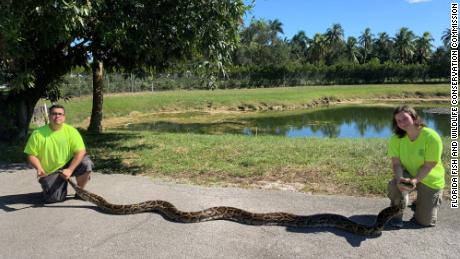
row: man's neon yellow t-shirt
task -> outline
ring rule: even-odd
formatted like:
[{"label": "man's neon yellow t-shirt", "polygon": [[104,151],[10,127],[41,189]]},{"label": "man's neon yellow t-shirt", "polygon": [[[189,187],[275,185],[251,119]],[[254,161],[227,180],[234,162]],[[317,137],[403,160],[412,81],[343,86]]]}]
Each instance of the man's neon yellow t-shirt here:
[{"label": "man's neon yellow t-shirt", "polygon": [[442,142],[440,136],[432,129],[425,127],[423,127],[418,137],[413,142],[408,138],[407,133],[404,137],[400,138],[396,135],[392,136],[389,143],[388,154],[391,157],[395,157],[399,158],[403,167],[408,171],[411,176],[415,177],[419,170],[424,165],[425,161],[430,161],[437,162],[436,166],[432,169],[426,177],[422,179],[422,183],[433,189],[442,189],[445,185],[445,181],[444,177],[445,171],[441,161],[442,147]]},{"label": "man's neon yellow t-shirt", "polygon": [[57,131],[53,131],[48,125],[43,126],[33,131],[26,145],[24,152],[27,154],[35,156],[39,159],[42,166],[46,174],[49,174],[62,167],[73,158],[74,153],[86,149],[82,138],[79,132],[73,127],[64,123],[61,129]]}]

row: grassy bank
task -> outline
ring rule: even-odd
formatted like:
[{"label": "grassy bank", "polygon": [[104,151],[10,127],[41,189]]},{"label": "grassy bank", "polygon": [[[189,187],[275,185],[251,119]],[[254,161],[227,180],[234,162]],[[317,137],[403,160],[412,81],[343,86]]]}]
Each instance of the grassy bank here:
[{"label": "grassy bank", "polygon": [[[303,109],[331,102],[344,102],[356,100],[375,100],[382,101],[389,98],[437,98],[441,97],[448,98],[450,94],[448,85],[440,84],[412,85],[414,84],[396,85],[370,85],[328,86],[315,86],[284,88],[250,89],[242,89],[207,91],[187,91],[149,92],[130,94],[122,94],[106,95],[104,101],[104,118],[111,118],[128,115],[134,113],[150,113],[162,111],[216,110],[221,111],[245,111],[291,109]],[[89,97],[74,98],[65,104],[69,114],[68,121],[75,125],[82,125],[89,119],[92,99]]]},{"label": "grassy bank", "polygon": [[[241,113],[242,110],[305,109],[329,103],[363,100],[371,103],[375,101],[382,102],[382,98],[424,98],[428,100],[441,97],[447,100],[450,88],[446,85],[372,85],[368,86],[323,86],[248,90],[188,91],[109,95],[105,96],[104,108],[106,132],[99,135],[91,135],[82,130],[88,150],[96,165],[96,171],[106,173],[142,174],[171,181],[209,185],[260,187],[286,189],[317,193],[360,195],[384,195],[387,181],[391,178],[390,162],[386,156],[387,144],[386,139],[338,139],[290,138],[264,135],[255,137],[219,133],[219,124],[229,128],[235,123],[252,121],[246,117],[265,115],[253,113]],[[65,104],[70,124],[84,127],[90,115],[91,98],[75,98]],[[1,145],[0,161],[17,162],[22,160],[22,146]],[[182,124],[203,126],[218,125],[216,133],[204,131],[200,134],[174,133],[173,128]],[[144,128],[134,129],[129,127],[134,124],[145,125],[156,124],[149,130]],[[444,158],[448,157],[448,140],[444,139]],[[447,159],[444,165],[448,168]]]},{"label": "grassy bank", "polygon": [[[141,131],[111,130],[99,135],[83,134],[88,150],[96,165],[95,171],[103,173],[117,173],[146,175],[171,181],[208,185],[254,187],[285,189],[317,193],[357,195],[367,196],[384,195],[387,181],[391,178],[390,160],[386,157],[387,143],[386,139],[328,139],[306,138],[289,138],[273,136],[260,136],[256,137],[229,135],[178,134]],[[21,160],[21,147],[3,147],[10,151],[0,153],[0,161],[17,162]],[[444,139],[444,157],[448,157],[448,140]],[[447,159],[444,159],[445,167],[448,168]]]},{"label": "grassy bank", "polygon": [[[123,173],[142,174],[182,182],[189,182],[208,185],[230,185],[264,187],[271,186],[309,192],[319,193],[361,195],[384,195],[387,181],[392,177],[389,160],[386,155],[387,141],[383,139],[336,139],[290,138],[271,136],[254,137],[230,135],[214,135],[180,134],[124,131],[111,131],[98,136],[88,135],[86,137],[89,149],[96,161],[97,171],[108,173]],[[443,144],[448,148],[448,140]],[[448,156],[446,147],[444,157]]]}]

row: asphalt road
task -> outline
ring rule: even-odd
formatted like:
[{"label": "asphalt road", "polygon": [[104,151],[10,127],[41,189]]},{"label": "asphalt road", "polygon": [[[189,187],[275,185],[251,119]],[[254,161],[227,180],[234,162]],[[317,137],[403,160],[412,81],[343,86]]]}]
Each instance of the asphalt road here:
[{"label": "asphalt road", "polygon": [[[373,258],[459,258],[460,214],[458,209],[450,209],[448,201],[444,202],[439,214],[438,226],[431,228],[421,228],[409,221],[414,212],[406,208],[404,228],[399,230],[387,229],[378,238],[367,238],[330,228],[290,228],[274,226],[251,226],[225,221],[215,221],[193,224],[174,223],[153,212],[133,215],[110,215],[101,213],[91,204],[80,200],[70,199],[64,202],[50,205],[42,205],[40,199],[40,187],[36,181],[34,171],[26,168],[22,165],[1,165],[0,170],[0,258],[335,258],[354,258],[358,257]],[[335,213],[345,215],[358,222],[371,224],[379,211],[388,205],[388,199],[338,196],[311,195],[287,191],[265,190],[253,190],[234,188],[213,188],[165,183],[145,177],[122,175],[104,175],[95,173],[87,189],[104,197],[112,203],[125,204],[147,200],[158,199],[170,201],[182,210],[196,211],[215,206],[232,206],[255,212],[266,212],[281,211],[304,215],[320,213]],[[69,186],[69,194],[74,193]]]}]

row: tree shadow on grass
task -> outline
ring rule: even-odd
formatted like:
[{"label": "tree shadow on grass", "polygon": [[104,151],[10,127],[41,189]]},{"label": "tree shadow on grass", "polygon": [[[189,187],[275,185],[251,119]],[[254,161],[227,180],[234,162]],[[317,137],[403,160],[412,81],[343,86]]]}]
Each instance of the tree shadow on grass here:
[{"label": "tree shadow on grass", "polygon": [[133,146],[126,146],[126,143],[132,140],[141,138],[140,134],[128,132],[106,132],[98,134],[92,134],[80,129],[80,131],[84,138],[87,150],[95,166],[94,171],[107,174],[118,173],[135,175],[142,172],[142,168],[139,166],[126,163],[126,157],[123,156],[123,153],[136,153],[146,149],[153,149],[158,146],[142,144]]},{"label": "tree shadow on grass", "polygon": [[[142,168],[138,166],[129,164],[124,162],[125,158],[122,153],[136,153],[146,149],[153,149],[158,147],[155,145],[142,144],[133,146],[127,146],[126,143],[134,139],[138,139],[142,138],[139,133],[125,132],[107,132],[96,134],[88,133],[86,130],[79,128],[79,132],[81,133],[85,143],[87,152],[95,165],[94,170],[103,173],[108,173],[139,174],[142,170]],[[23,143],[7,145],[0,143],[0,149],[6,152],[0,152],[0,172],[7,172],[11,173],[20,170],[30,169],[26,163],[26,155],[23,153],[24,147]]]}]

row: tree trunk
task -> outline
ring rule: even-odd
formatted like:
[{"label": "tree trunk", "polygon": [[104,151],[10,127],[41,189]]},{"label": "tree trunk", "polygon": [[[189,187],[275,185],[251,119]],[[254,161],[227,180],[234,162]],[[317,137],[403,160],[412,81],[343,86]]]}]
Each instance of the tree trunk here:
[{"label": "tree trunk", "polygon": [[89,132],[98,133],[102,133],[102,120],[103,114],[102,110],[103,108],[103,78],[104,73],[103,62],[95,58],[92,65],[93,83],[93,100],[91,117],[90,122],[88,129]]},{"label": "tree trunk", "polygon": [[7,93],[0,93],[0,142],[5,143],[21,142],[26,140],[28,133],[29,124],[33,114],[34,108],[40,97],[37,88],[30,88],[17,94],[11,91]]}]

